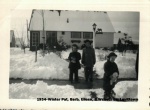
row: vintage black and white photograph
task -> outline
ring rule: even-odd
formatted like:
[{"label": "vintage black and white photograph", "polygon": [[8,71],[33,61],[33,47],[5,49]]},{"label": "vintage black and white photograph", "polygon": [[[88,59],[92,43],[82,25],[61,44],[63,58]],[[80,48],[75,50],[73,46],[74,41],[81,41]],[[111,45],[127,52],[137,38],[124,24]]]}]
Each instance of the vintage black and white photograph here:
[{"label": "vintage black and white photograph", "polygon": [[53,100],[62,101],[100,101],[101,99],[113,101],[131,101],[135,99],[138,101],[138,76],[139,43],[140,13],[132,11],[109,11],[73,10],[31,9],[23,10],[11,10],[10,51],[10,60],[9,83],[9,99],[27,99],[44,100],[42,99],[53,101]]}]

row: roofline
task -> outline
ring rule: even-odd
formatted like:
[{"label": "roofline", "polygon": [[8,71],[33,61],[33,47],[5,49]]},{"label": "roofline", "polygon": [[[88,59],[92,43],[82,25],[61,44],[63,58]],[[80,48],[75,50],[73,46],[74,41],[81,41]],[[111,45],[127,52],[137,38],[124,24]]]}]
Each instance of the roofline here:
[{"label": "roofline", "polygon": [[28,30],[30,30],[30,28],[32,17],[31,16],[33,15],[34,9],[32,9],[32,13],[31,13],[29,25]]},{"label": "roofline", "polygon": [[115,30],[110,18],[108,14],[107,13],[106,11],[106,13],[104,12],[106,14],[107,14],[109,20],[109,21],[111,24],[113,28],[115,34]]},{"label": "roofline", "polygon": [[[62,32],[60,31],[69,32],[94,32],[92,31],[71,31],[67,30],[69,31],[63,30],[44,30],[47,31],[53,31]],[[44,31],[42,30],[28,30],[31,31]],[[116,33],[114,32],[102,32],[105,33]]]},{"label": "roofline", "polygon": [[[110,23],[112,25],[113,31],[111,31],[111,33],[116,33],[115,29],[114,28],[113,24],[112,23],[108,14],[107,11],[87,11],[87,12],[103,12],[103,13],[107,14],[108,19]],[[32,9],[32,12],[30,17],[29,28],[28,28],[28,31],[36,31],[36,30],[30,30],[31,20],[32,20],[33,16],[32,16],[35,10],[41,10],[41,9]],[[52,10],[52,11],[81,11],[82,12],[86,10]],[[47,31],[58,31],[58,30],[47,30]],[[46,10],[46,11],[51,11],[51,10]],[[61,31],[65,31],[65,30],[61,30]],[[41,30],[39,30],[40,32]],[[82,33],[83,31],[81,31]],[[88,30],[87,32],[89,32]],[[60,30],[59,30],[60,31]],[[86,31],[85,32],[86,32]]]}]

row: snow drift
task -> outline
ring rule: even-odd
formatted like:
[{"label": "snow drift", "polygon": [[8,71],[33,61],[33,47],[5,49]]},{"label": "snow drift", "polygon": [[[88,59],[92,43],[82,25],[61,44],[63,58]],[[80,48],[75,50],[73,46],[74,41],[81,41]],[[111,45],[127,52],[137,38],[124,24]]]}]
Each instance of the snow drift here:
[{"label": "snow drift", "polygon": [[[122,78],[136,78],[135,65],[136,54],[131,53],[127,53],[125,54],[127,55],[123,56],[119,53],[117,52],[115,53],[119,56],[117,57],[115,62],[117,63],[119,70],[120,73],[119,77]],[[96,49],[95,51],[96,57],[96,63],[94,67],[94,70],[96,70],[96,73],[100,76],[97,78],[103,78],[104,71],[103,67],[105,62],[106,62],[106,56],[112,51],[108,51],[100,50]],[[63,51],[61,54],[61,56],[63,59],[67,59],[69,55],[69,54],[71,51],[71,49],[67,51]],[[82,55],[82,50],[77,51]]]},{"label": "snow drift", "polygon": [[67,62],[60,58],[55,54],[54,53],[46,54],[43,58],[38,52],[38,61],[36,62],[34,62],[35,56],[33,52],[27,51],[28,53],[25,54],[20,52],[15,52],[18,49],[12,49],[14,52],[11,52],[10,61],[10,78],[15,78],[32,79],[64,79],[68,78],[69,75],[68,64]]},{"label": "snow drift", "polygon": [[118,82],[114,89],[114,91],[115,91],[117,95],[115,96],[118,98],[138,98],[137,94],[138,96],[138,82],[136,81],[120,81],[122,82]]},{"label": "snow drift", "polygon": [[44,98],[80,98],[85,97],[89,98],[90,94],[86,91],[82,90],[78,90],[74,89],[74,87],[69,85],[61,86],[56,85],[52,85],[48,86],[47,83],[46,83],[42,81],[37,81],[37,83],[33,85],[22,83],[24,82],[17,84],[11,84],[10,87],[9,91],[10,93],[9,98],[22,99],[32,99],[41,98],[39,97]]},{"label": "snow drift", "polygon": [[[69,77],[69,71],[68,67],[69,63],[63,59],[67,59],[71,50],[72,49],[65,51],[61,52],[61,58],[57,55],[54,53],[47,54],[43,57],[40,52],[41,51],[38,51],[37,62],[35,62],[35,53],[30,51],[26,49],[26,53],[24,54],[23,50],[22,50],[19,48],[11,48],[10,51],[10,78],[14,78],[33,79],[68,79]],[[136,77],[135,68],[135,58],[136,58],[135,54],[128,53],[126,56],[122,56],[118,53],[117,52],[118,56],[116,62],[118,66],[120,74],[119,78],[134,78]],[[106,61],[105,56],[110,53],[109,52],[102,50],[96,50],[98,49],[95,50],[96,54],[96,63],[93,69],[97,71],[95,72],[99,75],[98,78],[102,78],[104,73],[103,66]],[[84,70],[82,67],[79,71],[79,75],[80,77],[84,77]],[[82,50],[80,50],[79,51],[82,55]]]},{"label": "snow drift", "polygon": [[[28,99],[45,98],[91,98],[90,94],[91,92],[95,92],[96,93],[98,98],[103,98],[104,92],[102,88],[96,89],[85,89],[83,90],[79,89],[75,89],[73,86],[69,85],[60,86],[56,85],[49,85],[46,83],[42,81],[37,81],[37,83],[32,85],[30,84],[20,83],[10,84],[9,89],[9,98],[12,99]],[[124,82],[120,82],[115,86],[114,91],[116,92],[117,96],[117,98],[137,98],[137,82],[135,81],[122,81]]]}]

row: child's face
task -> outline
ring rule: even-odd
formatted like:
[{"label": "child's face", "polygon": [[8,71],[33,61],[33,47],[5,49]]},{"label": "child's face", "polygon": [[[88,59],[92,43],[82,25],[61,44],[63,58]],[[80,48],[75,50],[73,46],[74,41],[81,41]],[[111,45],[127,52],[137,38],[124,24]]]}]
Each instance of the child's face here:
[{"label": "child's face", "polygon": [[111,56],[110,58],[110,62],[114,62],[116,58],[116,56]]},{"label": "child's face", "polygon": [[90,43],[88,42],[85,43],[86,47],[90,47]]},{"label": "child's face", "polygon": [[73,52],[76,52],[77,50],[77,48],[73,46],[72,49]]}]

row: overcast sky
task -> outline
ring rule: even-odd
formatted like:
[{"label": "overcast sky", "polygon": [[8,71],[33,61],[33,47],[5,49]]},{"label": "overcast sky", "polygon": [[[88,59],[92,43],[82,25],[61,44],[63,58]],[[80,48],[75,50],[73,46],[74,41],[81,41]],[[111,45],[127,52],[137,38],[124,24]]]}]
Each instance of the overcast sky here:
[{"label": "overcast sky", "polygon": [[[110,17],[110,19],[116,32],[121,31],[123,33],[128,33],[128,35],[132,37],[133,40],[137,40],[138,42],[139,38],[139,13],[137,12],[118,12],[120,11],[114,12],[115,11],[111,12],[107,12],[109,17]],[[11,29],[15,30],[19,30],[17,31],[19,32],[23,30],[26,31],[26,20],[30,21],[30,18],[32,10],[12,10],[11,23]],[[26,33],[25,34],[26,36]]]},{"label": "overcast sky", "polygon": [[124,33],[129,33],[127,34],[133,38],[133,39],[138,40],[139,40],[139,19],[140,15],[139,17],[139,12],[108,12],[108,14],[113,25],[116,32],[120,31]]}]

